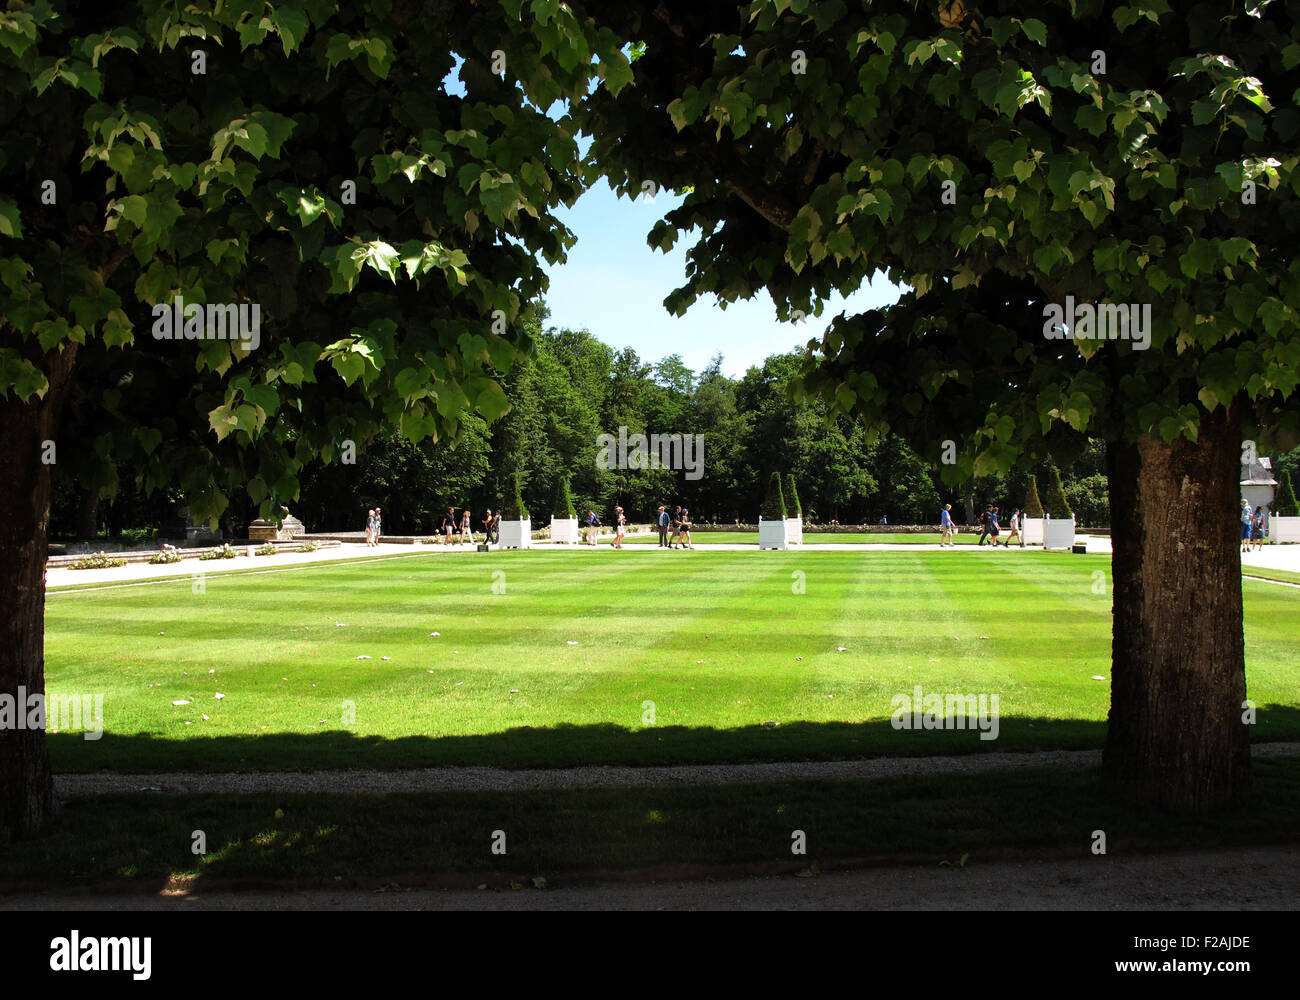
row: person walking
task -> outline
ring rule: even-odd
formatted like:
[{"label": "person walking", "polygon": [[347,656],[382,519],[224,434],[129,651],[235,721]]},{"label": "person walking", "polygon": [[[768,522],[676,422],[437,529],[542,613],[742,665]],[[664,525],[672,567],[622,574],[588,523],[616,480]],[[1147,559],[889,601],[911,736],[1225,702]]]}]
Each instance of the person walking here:
[{"label": "person walking", "polygon": [[1257,506],[1252,517],[1251,538],[1255,551],[1262,551],[1262,543],[1263,539],[1265,516],[1261,506]]},{"label": "person walking", "polygon": [[469,509],[465,508],[462,513],[461,526],[461,532],[464,542],[472,542],[471,513]]},{"label": "person walking", "polygon": [[449,507],[440,524],[440,531],[444,537],[444,545],[450,545],[452,535],[456,529],[456,520],[454,507]]},{"label": "person walking", "polygon": [[375,526],[374,533],[375,545],[378,546],[382,533],[382,509],[376,506],[375,511]]},{"label": "person walking", "polygon": [[682,509],[680,505],[677,505],[670,517],[670,525],[669,548],[675,548],[680,536],[682,513]]},{"label": "person walking", "polygon": [[502,516],[499,509],[492,518],[491,527],[491,537],[490,541],[495,544],[499,544],[500,534],[500,527]]},{"label": "person walking", "polygon": [[375,543],[374,541],[375,529],[375,509],[369,509],[367,517],[365,531],[365,543],[367,547],[373,547]]},{"label": "person walking", "polygon": [[614,540],[611,544],[615,549],[623,549],[623,540],[626,530],[626,520],[622,507],[615,507],[615,536]]},{"label": "person walking", "polygon": [[995,506],[991,508],[989,520],[989,535],[992,539],[992,547],[996,548],[998,544],[998,539],[1000,528],[998,517],[999,513],[999,508]]},{"label": "person walking", "polygon": [[980,546],[984,545],[989,533],[992,514],[992,505],[987,505],[985,509],[979,516],[979,522],[981,527],[981,531],[978,542]]},{"label": "person walking", "polygon": [[483,524],[485,532],[485,540],[488,545],[492,544],[494,537],[494,518],[492,510],[488,509],[483,520]]},{"label": "person walking", "polygon": [[1020,539],[1020,547],[1024,548],[1023,538],[1020,531],[1020,513],[1019,509],[1015,509],[1011,517],[1010,524],[1010,531],[1007,539],[1004,543],[1004,547],[1009,548],[1011,540]]},{"label": "person walking", "polygon": [[688,510],[683,509],[682,514],[682,518],[680,527],[681,545],[682,549],[689,548],[693,550],[694,546],[691,542],[690,531],[691,524]]},{"label": "person walking", "polygon": [[588,538],[589,544],[594,547],[598,544],[598,528],[600,524],[599,520],[593,510],[589,510],[587,522]]},{"label": "person walking", "polygon": [[954,546],[953,539],[953,523],[950,512],[951,510],[951,504],[946,504],[941,512],[941,547],[946,545],[950,547]]},{"label": "person walking", "polygon": [[1252,530],[1252,513],[1248,501],[1243,498],[1242,502],[1241,517],[1241,551],[1247,554],[1250,550],[1250,545]]},{"label": "person walking", "polygon": [[668,547],[668,533],[670,517],[665,506],[658,507],[658,517],[659,547]]}]

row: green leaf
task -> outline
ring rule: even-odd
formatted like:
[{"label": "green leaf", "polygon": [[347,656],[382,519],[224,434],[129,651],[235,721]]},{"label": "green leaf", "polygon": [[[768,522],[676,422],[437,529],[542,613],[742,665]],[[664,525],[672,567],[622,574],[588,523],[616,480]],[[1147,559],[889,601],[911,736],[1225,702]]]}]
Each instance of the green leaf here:
[{"label": "green leaf", "polygon": [[133,324],[121,309],[111,309],[101,327],[101,335],[107,347],[123,347],[134,342]]},{"label": "green leaf", "polygon": [[494,380],[489,379],[475,399],[475,406],[485,419],[490,423],[498,419],[510,410],[510,403],[501,386]]},{"label": "green leaf", "polygon": [[32,396],[43,397],[48,388],[48,380],[42,371],[12,348],[0,348],[0,399],[5,399],[11,390],[20,401],[27,402]]},{"label": "green leaf", "polygon": [[291,7],[279,6],[272,11],[270,18],[273,28],[281,38],[284,52],[286,56],[298,48],[309,29],[309,23],[305,14]]},{"label": "green leaf", "polygon": [[0,235],[22,239],[21,214],[16,203],[0,196]]}]

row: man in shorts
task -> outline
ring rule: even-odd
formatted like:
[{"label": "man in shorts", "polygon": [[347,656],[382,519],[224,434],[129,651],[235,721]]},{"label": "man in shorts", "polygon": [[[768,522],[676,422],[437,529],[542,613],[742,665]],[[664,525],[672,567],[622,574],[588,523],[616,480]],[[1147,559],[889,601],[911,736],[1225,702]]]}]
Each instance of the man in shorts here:
[{"label": "man in shorts", "polygon": [[611,544],[613,548],[622,549],[624,544],[622,544],[626,529],[626,520],[622,507],[615,507],[615,539]]},{"label": "man in shorts", "polygon": [[954,545],[953,538],[953,522],[950,514],[951,508],[951,504],[946,504],[941,512],[941,548],[945,545],[951,547]]}]

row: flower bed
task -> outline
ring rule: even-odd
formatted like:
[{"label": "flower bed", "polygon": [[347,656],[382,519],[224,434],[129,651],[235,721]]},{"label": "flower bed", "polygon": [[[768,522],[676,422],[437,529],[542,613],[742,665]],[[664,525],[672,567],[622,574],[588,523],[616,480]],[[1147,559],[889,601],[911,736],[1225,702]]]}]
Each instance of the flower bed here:
[{"label": "flower bed", "polygon": [[78,560],[71,564],[70,568],[79,570],[88,569],[100,569],[121,567],[127,564],[127,560],[108,556],[103,551]]}]

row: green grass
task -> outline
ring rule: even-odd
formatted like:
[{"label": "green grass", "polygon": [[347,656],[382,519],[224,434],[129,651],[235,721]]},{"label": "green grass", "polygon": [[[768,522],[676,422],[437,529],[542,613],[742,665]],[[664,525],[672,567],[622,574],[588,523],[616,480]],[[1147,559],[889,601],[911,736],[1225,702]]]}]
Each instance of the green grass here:
[{"label": "green grass", "polygon": [[[1254,796],[1240,809],[1198,820],[1130,808],[1109,790],[1096,770],[1035,769],[845,781],[791,781],[719,786],[410,794],[375,796],[283,794],[182,795],[159,808],[159,796],[138,793],[73,800],[66,804],[52,837],[12,845],[0,855],[0,884],[59,887],[127,880],[155,889],[179,879],[196,889],[229,880],[246,887],[261,882],[321,880],[326,886],[452,883],[456,873],[472,873],[493,885],[595,870],[701,865],[766,865],[768,870],[834,862],[957,862],[968,854],[968,864],[1015,855],[1086,856],[1095,830],[1105,830],[1110,856],[1142,849],[1289,842],[1300,838],[1300,757],[1256,761]],[[208,854],[191,854],[194,830],[206,833]],[[795,829],[806,834],[807,855],[790,853]],[[491,854],[493,830],[505,832],[506,855]]]},{"label": "green grass", "polygon": [[1242,566],[1243,576],[1256,577],[1270,580],[1300,584],[1300,573],[1281,570],[1260,568],[1249,566]]},{"label": "green grass", "polygon": [[[932,534],[918,533],[914,534],[860,533],[826,533],[804,532],[803,543],[806,547],[821,544],[939,544],[941,536],[938,532]],[[759,536],[757,531],[697,531],[692,533],[692,544],[751,544],[757,547]],[[977,545],[978,530],[963,529],[953,540],[960,545]],[[658,545],[658,539],[657,535],[629,537],[625,539],[625,544],[641,544]],[[1005,528],[999,536],[1000,541],[1008,538]]]},{"label": "green grass", "polygon": [[[51,594],[47,602],[47,680],[50,694],[104,694],[105,736],[91,741],[72,731],[49,736],[54,766],[59,771],[267,770],[479,764],[515,767],[801,759],[1094,747],[1103,744],[1109,694],[1109,661],[1110,597],[1093,593],[1093,571],[1109,566],[1107,557],[1041,553],[857,552],[695,552],[687,562],[648,554],[626,555],[599,553],[532,552],[431,554],[259,573],[207,576],[205,593],[193,594],[190,579]],[[1294,671],[1297,591],[1245,582],[1248,691],[1260,709],[1255,740],[1300,739],[1300,679]],[[985,742],[972,730],[896,731],[890,724],[891,698],[919,685],[928,693],[998,694],[1000,736]]]}]

